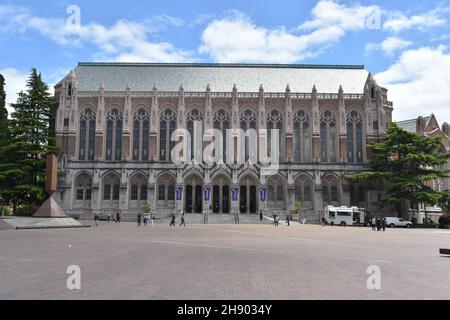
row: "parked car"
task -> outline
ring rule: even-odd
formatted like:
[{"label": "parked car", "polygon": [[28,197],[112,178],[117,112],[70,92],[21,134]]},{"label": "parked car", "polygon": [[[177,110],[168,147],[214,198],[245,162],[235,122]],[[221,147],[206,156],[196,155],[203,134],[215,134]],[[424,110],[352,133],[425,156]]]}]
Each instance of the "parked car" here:
[{"label": "parked car", "polygon": [[393,217],[386,217],[386,226],[392,227],[404,227],[409,228],[413,225],[411,221],[408,221],[401,218]]}]

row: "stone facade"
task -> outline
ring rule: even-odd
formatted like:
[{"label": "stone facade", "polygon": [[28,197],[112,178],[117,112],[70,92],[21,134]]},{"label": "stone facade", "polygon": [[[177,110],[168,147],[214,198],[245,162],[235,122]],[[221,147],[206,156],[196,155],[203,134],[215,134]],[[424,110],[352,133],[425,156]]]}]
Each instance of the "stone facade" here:
[{"label": "stone facade", "polygon": [[[142,65],[129,65],[132,70],[120,77],[122,64],[81,64],[54,87],[59,101],[56,117],[56,139],[60,150],[58,191],[54,196],[68,214],[89,217],[94,212],[121,212],[124,219],[131,219],[149,203],[161,217],[175,212],[202,213],[209,208],[208,213],[252,214],[262,210],[267,214],[278,213],[284,215],[296,201],[301,202],[303,214],[317,216],[326,204],[341,205],[356,205],[371,209],[368,203],[382,196],[381,192],[367,192],[362,185],[349,184],[342,176],[346,173],[362,170],[370,157],[365,144],[381,138],[391,120],[392,104],[387,98],[387,90],[379,86],[368,72],[358,92],[345,92],[345,83],[336,83],[335,92],[322,92],[318,84],[309,82],[310,92],[292,92],[286,80],[284,92],[275,91],[264,84],[254,83],[255,91],[239,92],[239,79],[229,78],[229,92],[215,91],[208,78],[204,80],[204,90],[186,91],[181,83],[172,83],[176,90],[158,90],[158,79],[146,90],[134,90],[128,79],[138,73]],[[280,132],[280,169],[276,175],[262,176],[260,164],[195,164],[175,165],[170,159],[170,150],[175,142],[170,142],[170,134],[176,128],[191,128],[193,121],[202,121],[204,129],[263,129],[278,128]],[[324,69],[332,75],[346,72],[353,68],[358,72],[366,72],[362,67],[342,66],[258,66],[246,65],[241,74],[256,72],[263,68],[271,72],[289,72],[297,68],[313,76]],[[123,82],[122,90],[111,89],[113,80],[105,77],[94,90],[86,85],[87,77],[83,70],[103,72],[103,67],[115,71],[114,79]],[[158,68],[158,72],[184,70],[185,65],[146,64],[145,68]],[[208,65],[213,78],[215,68],[223,72],[241,65]],[[205,66],[192,64],[188,65],[194,77],[199,77],[195,70]],[[302,73],[293,81],[304,82]],[[209,190],[210,199],[205,199],[205,189]],[[265,199],[260,197],[261,189],[266,195]],[[246,145],[247,152],[254,146]],[[330,76],[329,82],[337,81]],[[233,190],[237,191],[233,200]]]}]

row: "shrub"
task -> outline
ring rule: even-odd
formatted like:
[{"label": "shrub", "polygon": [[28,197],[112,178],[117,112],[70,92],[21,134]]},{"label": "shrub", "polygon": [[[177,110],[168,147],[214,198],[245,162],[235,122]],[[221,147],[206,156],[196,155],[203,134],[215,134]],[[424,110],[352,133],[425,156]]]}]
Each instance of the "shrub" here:
[{"label": "shrub", "polygon": [[19,207],[17,208],[15,213],[13,214],[16,216],[32,216],[38,208],[38,206],[34,204],[26,204]]}]

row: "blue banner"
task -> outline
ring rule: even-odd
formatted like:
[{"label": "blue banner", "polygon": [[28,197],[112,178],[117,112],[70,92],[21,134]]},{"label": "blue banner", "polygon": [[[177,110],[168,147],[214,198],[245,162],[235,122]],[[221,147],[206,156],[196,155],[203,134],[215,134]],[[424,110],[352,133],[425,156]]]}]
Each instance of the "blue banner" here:
[{"label": "blue banner", "polygon": [[238,199],[238,188],[232,188],[232,201],[237,201]]},{"label": "blue banner", "polygon": [[260,188],[260,200],[262,201],[266,201],[267,189],[265,188]]},{"label": "blue banner", "polygon": [[210,197],[210,189],[211,188],[208,187],[204,188],[204,199],[205,201],[209,201]]},{"label": "blue banner", "polygon": [[176,199],[177,201],[182,200],[182,187],[177,187],[176,190]]}]

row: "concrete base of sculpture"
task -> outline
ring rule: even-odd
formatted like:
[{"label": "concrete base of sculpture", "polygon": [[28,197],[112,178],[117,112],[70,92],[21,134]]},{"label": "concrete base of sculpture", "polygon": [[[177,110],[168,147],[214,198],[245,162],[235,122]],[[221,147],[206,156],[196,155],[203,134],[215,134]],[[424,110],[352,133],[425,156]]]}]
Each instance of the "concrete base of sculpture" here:
[{"label": "concrete base of sculpture", "polygon": [[33,217],[38,218],[60,218],[64,217],[65,218],[67,217],[63,210],[60,206],[54,199],[54,198],[50,196],[38,209],[33,215]]},{"label": "concrete base of sculpture", "polygon": [[17,217],[13,216],[0,219],[0,230],[11,229],[38,229],[61,228],[71,228],[90,227],[89,225],[85,225],[70,217],[66,216],[65,212],[54,199],[51,195],[34,214],[32,217]]},{"label": "concrete base of sculpture", "polygon": [[55,218],[46,218],[24,217],[18,217],[13,216],[0,219],[0,230],[17,229],[43,229],[66,228],[75,228],[90,227],[90,225],[86,225],[74,219],[69,217]]}]

